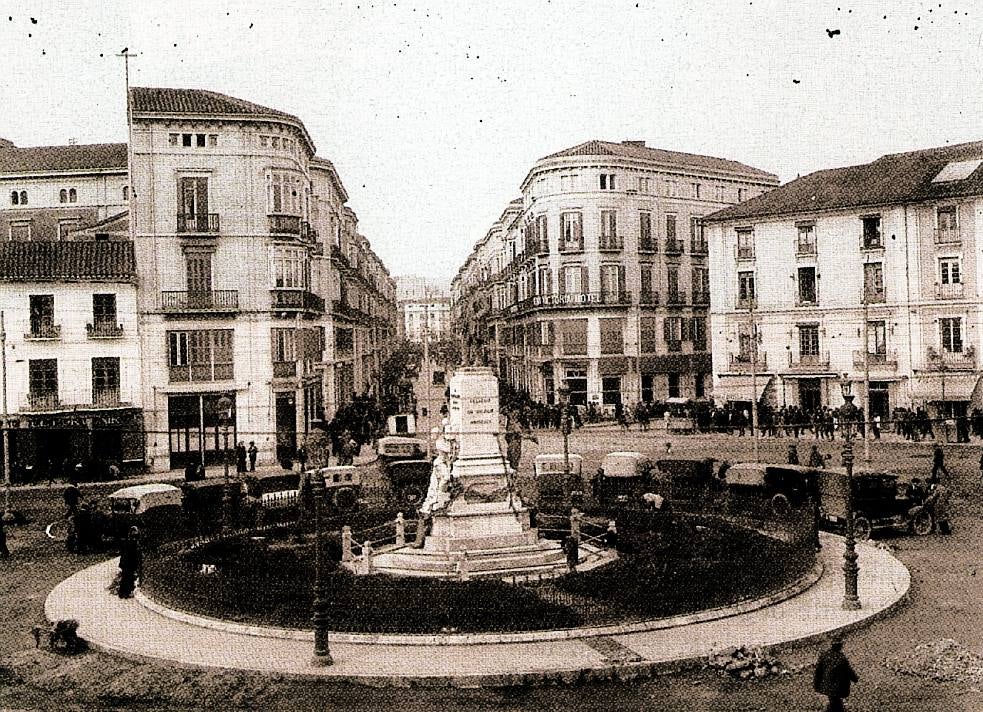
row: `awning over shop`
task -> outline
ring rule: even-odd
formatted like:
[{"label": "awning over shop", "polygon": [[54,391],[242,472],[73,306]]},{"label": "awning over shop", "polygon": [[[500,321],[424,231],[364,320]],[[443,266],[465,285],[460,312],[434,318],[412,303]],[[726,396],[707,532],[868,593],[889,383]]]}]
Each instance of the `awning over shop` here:
[{"label": "awning over shop", "polygon": [[923,372],[911,379],[912,400],[929,402],[936,401],[970,401],[980,379],[980,373],[944,373],[927,373]]},{"label": "awning over shop", "polygon": [[598,371],[600,375],[621,375],[629,372],[630,366],[628,357],[621,356],[619,357],[603,357],[598,360]]},{"label": "awning over shop", "polygon": [[[713,390],[713,399],[718,403],[730,401],[751,401],[752,385],[752,375],[721,375]],[[755,400],[760,400],[762,395],[774,378],[770,375],[762,374],[756,378]]]}]

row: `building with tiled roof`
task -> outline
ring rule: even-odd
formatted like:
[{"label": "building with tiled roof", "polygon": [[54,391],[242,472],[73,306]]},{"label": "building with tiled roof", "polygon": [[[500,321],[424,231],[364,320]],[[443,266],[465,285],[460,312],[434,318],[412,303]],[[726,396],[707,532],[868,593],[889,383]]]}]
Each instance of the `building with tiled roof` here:
[{"label": "building with tiled roof", "polygon": [[774,174],[731,160],[648,147],[643,141],[610,142],[591,140],[546,156],[535,163],[521,184],[522,198],[512,202],[476,248],[453,282],[455,327],[469,359],[497,365],[500,376],[544,402],[555,402],[560,386],[567,385],[573,403],[612,412],[616,406],[678,398],[705,398],[709,393],[711,367],[707,329],[709,286],[702,216],[770,190],[778,181]]},{"label": "building with tiled roof", "polygon": [[766,410],[795,405],[807,411],[842,403],[840,381],[850,382],[859,404],[886,421],[898,407],[928,407],[934,414],[956,417],[983,405],[978,356],[983,330],[979,285],[983,279],[980,219],[983,197],[983,141],[885,155],[867,164],[817,171],[741,204],[706,217],[710,246],[713,355],[716,394],[723,401],[766,404]]}]

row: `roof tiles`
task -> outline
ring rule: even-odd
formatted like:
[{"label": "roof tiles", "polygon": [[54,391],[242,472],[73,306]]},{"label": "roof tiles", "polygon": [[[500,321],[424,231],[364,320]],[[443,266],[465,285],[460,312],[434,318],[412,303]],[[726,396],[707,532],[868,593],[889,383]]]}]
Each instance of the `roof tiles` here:
[{"label": "roof tiles", "polygon": [[0,242],[0,281],[44,281],[67,280],[121,281],[131,281],[135,275],[135,261],[132,241],[34,241],[30,242]]},{"label": "roof tiles", "polygon": [[133,113],[160,114],[190,114],[213,115],[271,116],[290,119],[299,122],[298,118],[291,114],[240,99],[216,92],[198,89],[163,88],[151,87],[132,87],[130,90],[131,106]]},{"label": "roof tiles", "polygon": [[110,144],[93,144],[27,147],[21,148],[0,146],[0,174],[12,174],[42,172],[65,171],[127,169],[127,143],[112,143]]}]

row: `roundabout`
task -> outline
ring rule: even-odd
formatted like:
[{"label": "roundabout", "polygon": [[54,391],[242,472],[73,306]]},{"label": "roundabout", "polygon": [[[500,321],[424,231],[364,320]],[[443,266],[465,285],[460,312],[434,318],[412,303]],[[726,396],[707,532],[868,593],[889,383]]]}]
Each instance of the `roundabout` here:
[{"label": "roundabout", "polygon": [[311,664],[311,631],[282,630],[196,617],[137,599],[121,600],[108,590],[117,566],[115,558],[80,571],[56,586],[45,602],[45,614],[50,621],[73,618],[79,621],[79,633],[95,648],[127,658],[195,668],[223,668],[301,677],[316,677],[376,686],[445,686],[468,687],[561,683],[573,684],[609,679],[629,679],[676,670],[701,662],[713,651],[734,646],[771,647],[806,641],[847,630],[890,612],[906,598],[911,578],[905,566],[888,552],[866,543],[858,545],[862,610],[842,610],[843,580],[840,570],[843,546],[841,537],[822,534],[823,548],[818,557],[823,572],[779,601],[769,597],[716,610],[614,626],[473,636],[447,634],[424,636],[331,634],[332,667],[317,667]]}]

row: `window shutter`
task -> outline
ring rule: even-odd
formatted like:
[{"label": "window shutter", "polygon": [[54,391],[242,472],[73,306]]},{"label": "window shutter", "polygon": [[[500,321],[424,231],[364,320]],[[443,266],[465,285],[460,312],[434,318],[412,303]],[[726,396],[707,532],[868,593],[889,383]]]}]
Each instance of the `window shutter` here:
[{"label": "window shutter", "polygon": [[684,318],[686,317],[680,319],[681,324],[680,331],[680,339],[683,341],[690,341],[691,331],[690,326],[691,318]]},{"label": "window shutter", "polygon": [[558,294],[563,296],[566,292],[566,274],[565,270],[569,268],[561,268],[558,277]]},{"label": "window shutter", "polygon": [[579,250],[583,250],[583,234],[581,213],[575,213],[576,218],[574,222],[574,230],[575,238]]},{"label": "window shutter", "polygon": [[625,267],[622,265],[618,265],[618,283],[616,287],[616,291],[620,294],[621,292],[625,291],[626,287],[626,280]]},{"label": "window shutter", "polygon": [[668,343],[671,339],[670,327],[670,323],[669,318],[665,318],[663,321],[664,332],[663,337],[664,337],[664,341]]},{"label": "window shutter", "polygon": [[585,294],[590,292],[589,273],[587,266],[581,266],[581,292]]}]

